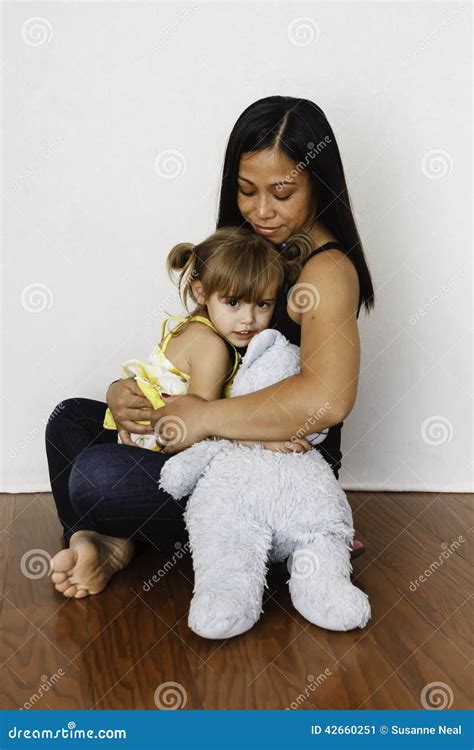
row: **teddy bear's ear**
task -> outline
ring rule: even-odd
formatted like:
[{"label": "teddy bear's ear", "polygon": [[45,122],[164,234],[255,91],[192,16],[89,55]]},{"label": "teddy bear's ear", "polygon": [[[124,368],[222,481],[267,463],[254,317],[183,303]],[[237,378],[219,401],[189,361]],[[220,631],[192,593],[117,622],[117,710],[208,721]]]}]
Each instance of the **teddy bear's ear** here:
[{"label": "teddy bear's ear", "polygon": [[242,363],[239,369],[239,372],[244,370],[251,366],[256,360],[280,338],[284,338],[280,332],[274,329],[265,329],[259,333],[252,339],[242,360]]}]

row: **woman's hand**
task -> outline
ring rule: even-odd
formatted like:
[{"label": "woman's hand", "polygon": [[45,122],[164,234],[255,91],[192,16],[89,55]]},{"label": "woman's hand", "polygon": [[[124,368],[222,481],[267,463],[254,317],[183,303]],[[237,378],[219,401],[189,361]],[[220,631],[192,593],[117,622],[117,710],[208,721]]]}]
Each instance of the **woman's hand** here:
[{"label": "woman's hand", "polygon": [[306,452],[312,448],[311,444],[304,438],[298,438],[294,440],[282,441],[262,441],[240,440],[235,440],[240,444],[250,446],[257,445],[261,445],[263,448],[277,452],[288,453],[302,453]]},{"label": "woman's hand", "polygon": [[288,453],[303,453],[311,450],[312,446],[305,438],[296,438],[298,439],[281,442],[276,441],[272,442],[264,442],[263,447],[277,452]]},{"label": "woman's hand", "polygon": [[173,396],[166,398],[166,405],[152,412],[151,423],[157,435],[157,443],[165,454],[175,454],[187,448],[196,442],[210,437],[205,426],[205,412],[207,401],[195,395],[184,395],[182,396]]},{"label": "woman's hand", "polygon": [[135,447],[139,447],[130,437],[131,432],[139,434],[153,434],[153,428],[146,425],[137,424],[138,421],[150,421],[154,412],[152,405],[144,395],[134,378],[128,378],[112,383],[107,389],[106,400],[116,424],[122,443]]}]

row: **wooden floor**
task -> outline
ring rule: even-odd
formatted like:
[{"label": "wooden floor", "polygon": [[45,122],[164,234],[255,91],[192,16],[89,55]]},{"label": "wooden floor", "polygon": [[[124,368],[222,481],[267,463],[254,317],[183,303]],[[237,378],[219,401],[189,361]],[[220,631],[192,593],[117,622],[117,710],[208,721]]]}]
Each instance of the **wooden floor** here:
[{"label": "wooden floor", "polygon": [[[49,494],[1,496],[0,576],[3,596],[0,602],[2,709],[32,708],[41,709],[120,709],[170,707],[189,709],[420,709],[430,697],[431,683],[443,683],[441,690],[452,709],[467,709],[472,703],[472,655],[471,651],[472,595],[472,495],[385,493],[348,493],[358,536],[366,543],[367,553],[354,562],[354,580],[370,596],[373,617],[366,629],[343,633],[328,632],[306,622],[292,607],[286,582],[289,576],[284,564],[270,568],[262,618],[250,632],[224,642],[206,641],[191,633],[186,622],[192,590],[192,567],[188,554],[180,561],[149,548],[141,550],[131,565],[114,579],[103,594],[80,601],[65,600],[54,591],[40,561],[60,548],[59,527]],[[142,585],[155,574],[159,581],[149,590]],[[33,549],[40,563],[35,568]],[[428,569],[424,583],[418,578]]]}]

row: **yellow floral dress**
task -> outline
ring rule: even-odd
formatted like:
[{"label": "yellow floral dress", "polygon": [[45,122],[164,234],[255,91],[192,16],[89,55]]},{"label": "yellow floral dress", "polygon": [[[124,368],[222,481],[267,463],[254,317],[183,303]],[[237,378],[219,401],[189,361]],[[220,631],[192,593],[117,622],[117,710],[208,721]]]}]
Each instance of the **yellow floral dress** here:
[{"label": "yellow floral dress", "polygon": [[[164,354],[173,335],[189,322],[196,321],[205,324],[217,333],[219,333],[210,320],[202,316],[197,315],[191,317],[171,316],[163,321],[162,328],[161,342],[154,349],[146,362],[136,359],[127,360],[121,364],[121,375],[123,379],[133,377],[144,394],[152,404],[155,410],[165,405],[162,394],[173,395],[186,395],[190,382],[190,376],[179,369]],[[162,448],[156,444],[155,435],[143,435],[132,433],[131,438],[140,447],[159,452]],[[235,347],[231,345],[234,352],[234,364],[231,372],[225,382],[223,397],[229,397],[232,384],[241,360],[240,354]],[[103,424],[106,429],[117,429],[112,413],[107,407]],[[165,335],[166,327],[170,321],[179,321],[177,325]],[[149,421],[140,421],[139,424],[149,425]]]}]

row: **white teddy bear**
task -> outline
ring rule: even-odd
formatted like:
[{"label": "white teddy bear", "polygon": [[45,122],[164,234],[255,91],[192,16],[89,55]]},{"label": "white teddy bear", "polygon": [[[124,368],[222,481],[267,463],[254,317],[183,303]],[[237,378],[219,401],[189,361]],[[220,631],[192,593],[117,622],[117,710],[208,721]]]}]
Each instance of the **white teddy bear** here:
[{"label": "white teddy bear", "polygon": [[[236,636],[250,629],[260,617],[268,563],[289,559],[289,588],[293,605],[306,619],[322,628],[343,631],[365,627],[371,614],[367,595],[351,583],[350,545],[354,535],[350,506],[329,465],[318,450],[312,449],[304,453],[279,453],[257,446],[249,447],[224,439],[210,438],[197,443],[167,460],[161,472],[160,487],[176,499],[190,495],[184,515],[192,551],[195,583],[188,621],[189,627],[201,637],[219,639]],[[300,350],[275,329],[265,329],[250,342],[232,386],[231,396],[243,395],[266,387],[300,372]]]}]

